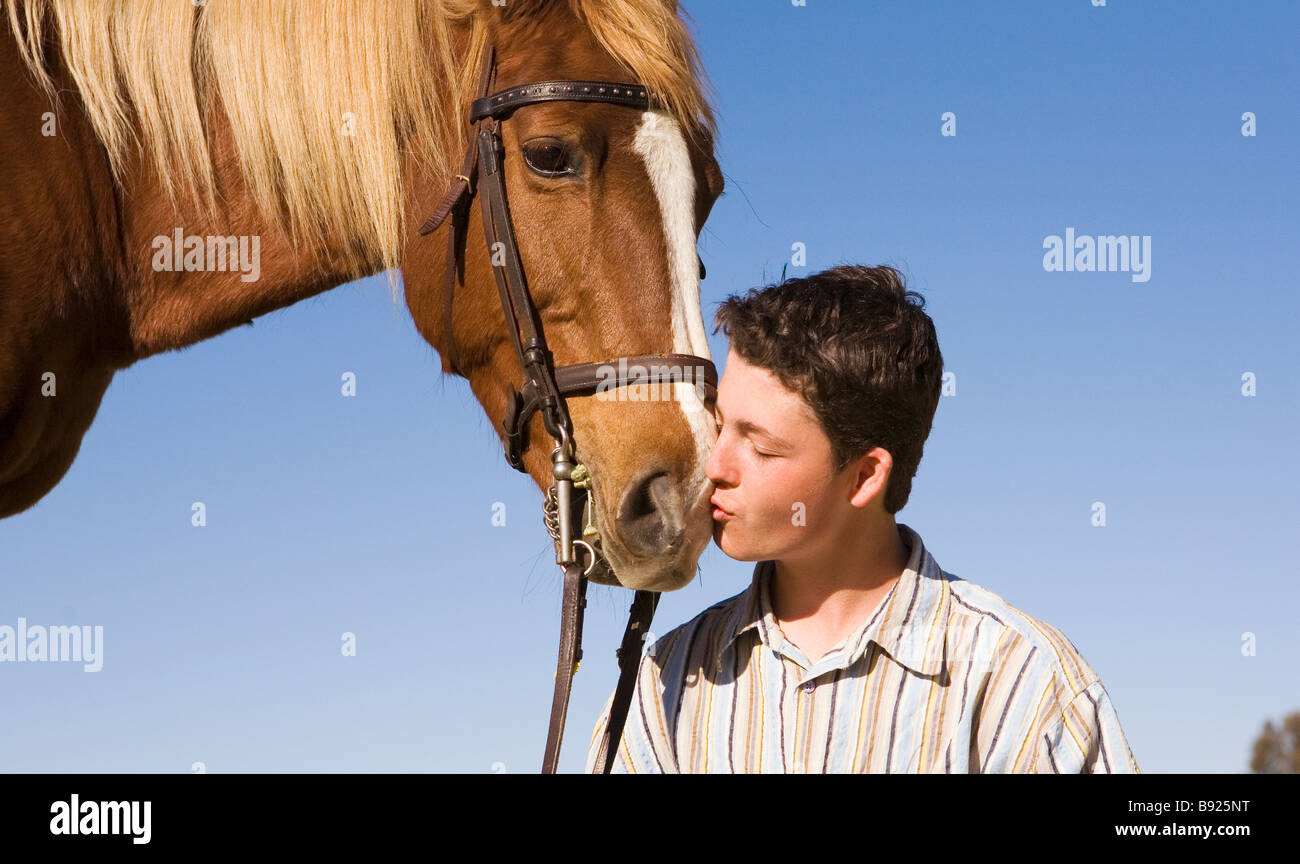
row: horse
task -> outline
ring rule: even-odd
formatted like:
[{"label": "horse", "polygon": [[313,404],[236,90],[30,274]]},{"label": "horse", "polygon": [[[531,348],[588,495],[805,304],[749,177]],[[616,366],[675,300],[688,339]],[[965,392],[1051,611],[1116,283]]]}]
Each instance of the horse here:
[{"label": "horse", "polygon": [[[285,4],[246,0],[136,4],[0,0],[0,95],[0,378],[0,519],[34,506],[68,471],[115,372],[153,355],[186,347],[353,279],[388,272],[397,303],[397,273],[416,331],[440,353],[443,375],[462,374],[493,426],[511,407],[520,366],[493,292],[494,268],[479,225],[466,223],[461,269],[454,267],[452,245],[414,230],[456,181],[457,158],[469,142],[466,111],[486,48],[495,51],[497,87],[554,79],[633,81],[653,92],[657,101],[645,110],[565,101],[525,105],[501,126],[506,184],[521,257],[556,366],[638,354],[710,356],[700,306],[697,237],[724,185],[714,153],[716,121],[699,56],[676,0],[416,0],[332,0]],[[703,471],[717,426],[700,392],[684,387],[670,400],[575,400],[569,407],[579,459],[589,470],[590,505],[608,570],[592,573],[592,581],[646,591],[676,590],[690,581],[711,534],[710,485]],[[553,482],[551,458],[531,447],[521,465],[543,491]],[[527,425],[532,441],[544,440],[544,418],[537,413]],[[438,277],[455,269],[454,306]]]}]

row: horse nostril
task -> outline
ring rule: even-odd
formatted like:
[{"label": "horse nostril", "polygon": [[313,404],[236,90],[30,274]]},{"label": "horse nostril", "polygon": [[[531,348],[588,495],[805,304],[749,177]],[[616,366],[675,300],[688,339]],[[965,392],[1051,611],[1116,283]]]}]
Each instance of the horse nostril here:
[{"label": "horse nostril", "polygon": [[618,516],[619,533],[630,551],[643,555],[657,555],[669,550],[681,542],[682,530],[682,519],[679,493],[671,475],[664,470],[649,473],[631,484],[620,504]]}]

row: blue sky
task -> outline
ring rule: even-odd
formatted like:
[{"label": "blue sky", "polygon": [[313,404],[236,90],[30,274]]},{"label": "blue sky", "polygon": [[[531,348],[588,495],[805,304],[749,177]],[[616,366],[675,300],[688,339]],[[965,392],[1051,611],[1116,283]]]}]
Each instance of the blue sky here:
[{"label": "blue sky", "polygon": [[[1300,465],[1292,449],[1300,415],[1297,278],[1297,6],[1283,2],[915,2],[688,2],[722,120],[718,155],[729,184],[701,236],[705,320],[724,296],[777,279],[796,241],[807,245],[805,274],[841,263],[894,264],[925,297],[958,391],[942,399],[909,504],[898,517],[920,533],[941,566],[1063,630],[1103,678],[1143,772],[1241,772],[1262,722],[1300,708],[1297,568],[1286,530],[1300,517]],[[192,348],[153,358],[117,374],[71,472],[36,508],[0,523],[0,623],[103,625],[104,669],[92,675],[74,664],[0,663],[0,769],[14,771],[264,771],[436,771],[530,773],[540,768],[558,636],[560,580],[532,481],[507,467],[489,421],[461,379],[439,379],[439,361],[380,278],[349,284]],[[580,771],[592,725],[615,680],[614,652],[631,592],[593,585],[561,768]],[[1067,230],[1151,237],[1150,281],[1121,272],[1046,272],[1042,241]],[[659,634],[747,586],[753,566],[708,549],[697,581],[663,598],[652,630]],[[358,374],[357,398],[338,395],[342,371]],[[190,504],[205,501],[209,525],[191,527]],[[356,633],[357,657],[340,656],[342,632]],[[944,111],[956,114],[956,136],[940,135]],[[490,522],[495,501],[507,504],[507,526]],[[1254,112],[1257,135],[1242,136],[1243,112]],[[1095,501],[1107,505],[1105,527],[1092,525]],[[1256,396],[1243,396],[1243,373],[1254,373]],[[720,363],[727,349],[720,334],[710,344]]]}]

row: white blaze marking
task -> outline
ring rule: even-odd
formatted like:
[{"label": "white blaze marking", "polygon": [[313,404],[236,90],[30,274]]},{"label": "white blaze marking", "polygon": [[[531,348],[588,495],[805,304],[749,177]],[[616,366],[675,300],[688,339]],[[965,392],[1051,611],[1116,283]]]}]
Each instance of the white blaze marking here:
[{"label": "white blaze marking", "polygon": [[[671,324],[673,336],[673,353],[690,354],[712,360],[702,317],[694,219],[695,177],[684,136],[675,119],[661,111],[644,112],[634,140],[634,149],[643,158],[660,207],[668,255],[668,271],[672,285]],[[714,419],[699,397],[694,384],[678,382],[673,385],[677,400],[694,435],[697,449],[697,475],[701,477],[714,440]]]}]

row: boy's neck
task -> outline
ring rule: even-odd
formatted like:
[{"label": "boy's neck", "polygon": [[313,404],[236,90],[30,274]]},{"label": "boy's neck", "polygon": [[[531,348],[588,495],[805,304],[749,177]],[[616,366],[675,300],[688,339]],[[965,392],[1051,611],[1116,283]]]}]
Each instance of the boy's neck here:
[{"label": "boy's neck", "polygon": [[911,551],[903,541],[896,523],[892,517],[871,525],[856,526],[819,553],[805,558],[776,560],[770,587],[773,611],[779,623],[806,631],[811,628],[828,636],[841,638],[864,624],[899,578],[906,567]]}]

